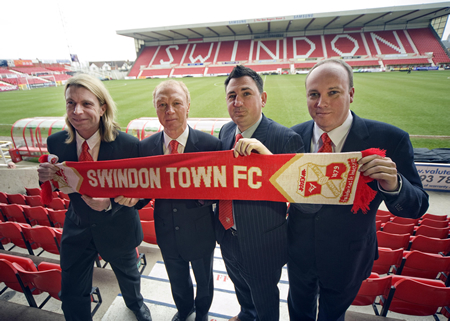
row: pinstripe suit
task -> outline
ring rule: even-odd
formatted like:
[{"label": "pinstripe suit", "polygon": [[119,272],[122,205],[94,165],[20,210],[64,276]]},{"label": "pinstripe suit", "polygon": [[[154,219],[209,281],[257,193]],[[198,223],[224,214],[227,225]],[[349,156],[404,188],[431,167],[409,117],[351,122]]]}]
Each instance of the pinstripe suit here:
[{"label": "pinstripe suit", "polygon": [[[216,211],[216,233],[228,273],[235,286],[236,294],[241,306],[241,311],[238,316],[241,321],[254,320],[279,320],[279,291],[277,285],[281,276],[281,268],[287,261],[287,244],[286,203],[265,201],[233,201],[233,210],[237,232],[224,229],[218,218],[218,211]],[[252,137],[258,140],[268,148],[273,154],[292,153],[303,153],[303,141],[299,136],[289,129],[262,115],[262,119]],[[230,122],[223,126],[219,134],[219,138],[222,142],[222,149],[227,150],[231,149],[234,143],[236,130],[236,123]]]}]

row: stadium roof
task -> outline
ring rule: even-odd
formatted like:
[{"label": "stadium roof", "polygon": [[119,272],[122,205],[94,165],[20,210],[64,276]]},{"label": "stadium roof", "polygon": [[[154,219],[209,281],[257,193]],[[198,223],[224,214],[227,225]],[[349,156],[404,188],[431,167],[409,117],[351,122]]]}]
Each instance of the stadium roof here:
[{"label": "stadium roof", "polygon": [[394,30],[408,28],[420,28],[427,27],[433,19],[450,15],[450,2],[427,4],[402,6],[324,13],[303,14],[265,18],[220,22],[150,28],[123,30],[116,31],[117,34],[130,37],[150,43],[167,42],[184,42],[206,38],[229,38],[242,39],[250,37],[259,38],[269,38],[293,35],[305,35],[363,31]]}]

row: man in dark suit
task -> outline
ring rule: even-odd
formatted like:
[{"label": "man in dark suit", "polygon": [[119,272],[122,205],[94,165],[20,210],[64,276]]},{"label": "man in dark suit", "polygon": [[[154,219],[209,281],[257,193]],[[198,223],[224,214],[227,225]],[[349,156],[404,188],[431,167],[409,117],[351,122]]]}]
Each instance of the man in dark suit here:
[{"label": "man in dark suit", "polygon": [[[67,211],[61,243],[61,255],[60,262],[62,270],[61,299],[65,320],[91,320],[91,306],[90,293],[92,285],[93,265],[99,253],[104,260],[109,262],[117,278],[126,305],[135,313],[137,320],[151,320],[150,312],[140,293],[140,275],[137,267],[136,248],[142,241],[143,235],[137,210],[131,207],[123,206],[108,198],[94,198],[76,193],[70,193],[70,205]],[[119,131],[120,127],[114,120],[115,106],[114,102],[101,81],[88,75],[79,75],[68,80],[65,86],[66,114],[67,131],[61,131],[50,136],[47,140],[49,152],[58,156],[59,162],[68,161],[88,161],[120,159],[126,157],[138,157],[138,139]],[[40,182],[44,182],[52,179],[57,169],[49,163],[42,163],[38,170]]]},{"label": "man in dark suit", "polygon": [[[196,314],[195,321],[206,321],[213,297],[213,254],[216,242],[215,238],[212,201],[165,199],[156,199],[154,207],[155,229],[158,244],[162,254],[171,285],[172,293],[178,312],[173,316],[173,321],[184,321],[195,309]],[[149,156],[169,154],[202,152],[220,150],[221,145],[220,140],[209,134],[193,129],[187,125],[187,121],[190,105],[190,97],[189,92],[184,83],[172,79],[161,83],[156,87],[153,93],[153,101],[159,121],[164,127],[164,131],[155,134],[143,140],[140,146],[140,156]],[[190,274],[189,263],[191,264],[197,284],[196,295],[194,300],[193,286]]]},{"label": "man in dark suit", "polygon": [[370,148],[378,148],[386,150],[386,158],[375,155],[365,157],[359,160],[361,174],[373,178],[370,187],[377,192],[366,215],[359,210],[355,215],[351,211],[351,205],[321,205],[291,204],[288,217],[289,251],[288,269],[290,289],[288,299],[290,320],[316,320],[317,306],[317,297],[319,297],[319,309],[318,320],[344,320],[346,311],[355,297],[363,280],[370,275],[374,260],[378,258],[375,217],[379,204],[384,201],[389,211],[398,216],[417,218],[428,209],[428,195],[424,191],[413,160],[413,150],[407,133],[389,124],[360,118],[348,109],[354,97],[352,68],[342,60],[329,59],[316,64],[307,75],[306,82],[307,104],[312,120],[292,127],[304,140],[306,152],[320,152],[329,146],[329,152],[341,152],[360,151]]},{"label": "man in dark suit", "polygon": [[[287,261],[287,244],[286,203],[282,202],[258,201],[232,201],[226,230],[223,224],[222,215],[226,203],[219,201],[219,208],[216,212],[216,233],[228,274],[234,284],[237,297],[241,307],[240,313],[231,319],[244,321],[255,320],[279,320],[279,291],[277,285],[280,279],[282,267]],[[235,149],[242,155],[248,155],[248,151],[255,150],[262,153],[262,148],[267,147],[263,154],[303,153],[303,143],[300,137],[289,129],[267,118],[262,114],[262,110],[267,100],[267,93],[263,91],[263,82],[260,76],[252,69],[242,66],[236,66],[225,82],[226,96],[228,111],[233,121],[224,125],[219,134],[223,150],[229,150],[233,148],[237,134],[241,134],[243,138],[236,144]]]}]

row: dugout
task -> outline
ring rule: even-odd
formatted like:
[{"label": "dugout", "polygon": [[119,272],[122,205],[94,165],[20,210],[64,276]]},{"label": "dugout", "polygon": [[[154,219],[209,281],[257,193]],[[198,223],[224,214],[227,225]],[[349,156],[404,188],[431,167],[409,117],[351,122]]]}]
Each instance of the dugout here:
[{"label": "dugout", "polygon": [[13,162],[17,162],[21,161],[23,157],[39,157],[43,154],[47,153],[47,145],[46,143],[47,137],[54,133],[64,129],[66,125],[64,117],[36,117],[32,118],[26,118],[16,121],[11,128],[11,138],[15,148],[10,149],[9,153]]},{"label": "dugout", "polygon": [[[136,137],[140,140],[152,135],[163,130],[164,128],[160,123],[157,117],[142,117],[137,119],[130,121],[127,127],[126,132]],[[231,118],[188,118],[187,121],[189,126],[193,128],[218,137],[220,130],[224,124],[231,121]]]}]

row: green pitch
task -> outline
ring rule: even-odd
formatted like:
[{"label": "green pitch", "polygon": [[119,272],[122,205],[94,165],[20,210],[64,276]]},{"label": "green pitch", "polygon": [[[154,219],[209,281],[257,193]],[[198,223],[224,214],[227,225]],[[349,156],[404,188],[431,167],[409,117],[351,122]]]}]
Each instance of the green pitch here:
[{"label": "green pitch", "polygon": [[[431,149],[439,147],[450,148],[450,71],[422,71],[409,74],[402,72],[378,73],[355,73],[355,99],[350,108],[360,116],[389,123],[403,129],[413,135],[412,140],[414,147],[425,147]],[[40,116],[63,116],[65,112],[65,105],[62,87],[9,92],[0,92],[0,136],[10,136],[11,125],[18,119]],[[310,119],[306,104],[304,84],[305,75],[272,75],[263,77],[269,101],[263,110],[266,116],[288,127]],[[156,113],[152,103],[152,91],[162,79],[147,79],[145,80],[120,80],[104,82],[118,105],[118,121],[124,130],[132,119],[143,117],[155,117]],[[225,77],[206,77],[204,78],[183,78],[191,93],[191,102],[190,117],[229,117],[225,101],[224,81]],[[413,137],[417,136],[447,136],[446,138]]]}]

